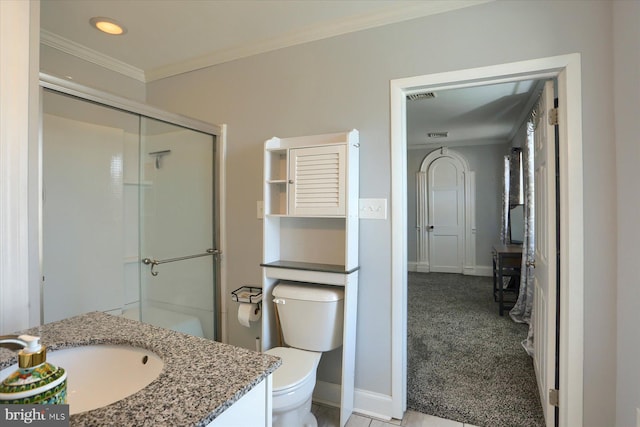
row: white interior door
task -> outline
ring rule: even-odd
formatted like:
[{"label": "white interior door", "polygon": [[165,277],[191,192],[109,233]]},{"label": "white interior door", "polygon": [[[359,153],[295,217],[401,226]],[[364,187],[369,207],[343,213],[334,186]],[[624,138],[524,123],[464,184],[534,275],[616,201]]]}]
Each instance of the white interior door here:
[{"label": "white interior door", "polygon": [[430,271],[435,272],[462,273],[463,260],[464,214],[464,180],[462,171],[456,161],[450,157],[444,156],[436,159],[429,165],[428,174],[428,222],[427,229],[429,237],[429,259]]},{"label": "white interior door", "polygon": [[549,124],[548,115],[554,104],[554,90],[553,81],[547,81],[537,107],[538,121],[534,133],[535,217],[535,258],[534,281],[534,310],[533,314],[534,330],[534,364],[545,420],[548,427],[554,426],[555,411],[548,398],[549,389],[553,389],[555,381],[555,366],[556,296],[556,215],[555,156],[555,127]]}]

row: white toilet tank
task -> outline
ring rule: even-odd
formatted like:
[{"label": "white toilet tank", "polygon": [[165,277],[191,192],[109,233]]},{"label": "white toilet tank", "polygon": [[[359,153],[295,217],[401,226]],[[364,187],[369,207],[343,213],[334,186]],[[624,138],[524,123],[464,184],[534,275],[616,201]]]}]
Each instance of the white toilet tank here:
[{"label": "white toilet tank", "polygon": [[321,352],[330,351],[342,345],[343,334],[344,304],[344,290],[338,287],[288,283],[282,282],[273,289],[274,301],[277,305],[278,313],[285,343],[289,346],[305,350]]}]

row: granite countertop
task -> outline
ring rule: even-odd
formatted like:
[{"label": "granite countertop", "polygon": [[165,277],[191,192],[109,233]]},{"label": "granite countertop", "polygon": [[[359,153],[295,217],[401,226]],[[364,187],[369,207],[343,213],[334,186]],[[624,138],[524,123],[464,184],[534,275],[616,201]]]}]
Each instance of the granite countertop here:
[{"label": "granite countertop", "polygon": [[[187,426],[205,426],[212,421],[281,365],[279,358],[245,349],[176,332],[116,316],[93,312],[37,327],[21,332],[41,337],[42,344],[46,345],[49,353],[59,349],[96,344],[124,344],[147,349],[158,355],[164,362],[164,367],[158,378],[138,392],[110,405],[70,416],[71,426],[105,426],[109,425],[128,426],[157,426],[164,425]],[[0,347],[0,370],[17,363],[15,352]]]}]

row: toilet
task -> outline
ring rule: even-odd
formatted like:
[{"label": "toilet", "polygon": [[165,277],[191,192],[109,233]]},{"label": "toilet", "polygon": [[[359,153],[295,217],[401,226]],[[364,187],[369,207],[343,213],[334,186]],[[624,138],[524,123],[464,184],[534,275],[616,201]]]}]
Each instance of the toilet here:
[{"label": "toilet", "polygon": [[329,286],[323,286],[282,282],[273,288],[274,303],[276,303],[284,341],[288,347],[278,347],[270,349],[265,353],[282,358],[282,365],[273,373],[273,412],[272,423],[273,427],[317,427],[317,421],[311,412],[311,402],[316,380],[316,372],[322,353],[342,346],[343,324],[344,291],[340,288]]}]

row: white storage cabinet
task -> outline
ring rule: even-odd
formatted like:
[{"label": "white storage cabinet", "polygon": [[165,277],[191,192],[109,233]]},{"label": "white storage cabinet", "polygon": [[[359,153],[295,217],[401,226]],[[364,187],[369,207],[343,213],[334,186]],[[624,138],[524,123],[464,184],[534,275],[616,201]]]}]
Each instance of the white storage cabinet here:
[{"label": "white storage cabinet", "polygon": [[317,285],[343,286],[345,292],[342,361],[340,408],[340,426],[345,425],[353,409],[358,276],[359,135],[357,130],[339,133],[289,138],[273,138],[265,142],[264,163],[264,209],[263,246],[263,303],[262,341],[263,351],[279,345],[273,303],[272,289],[280,280],[290,280]]}]

